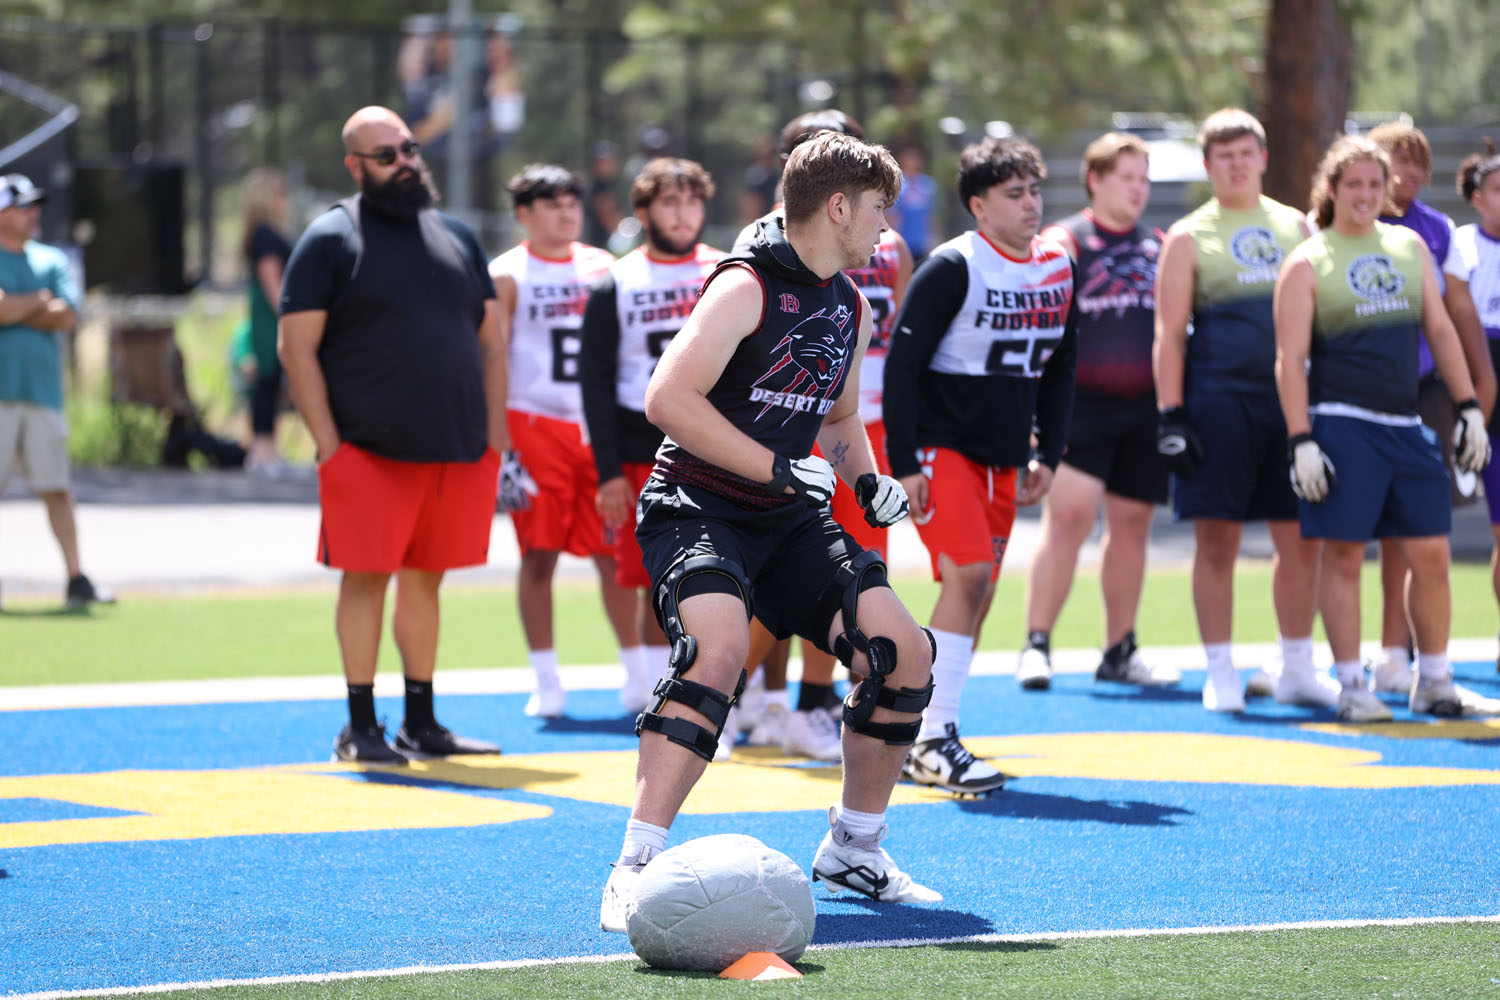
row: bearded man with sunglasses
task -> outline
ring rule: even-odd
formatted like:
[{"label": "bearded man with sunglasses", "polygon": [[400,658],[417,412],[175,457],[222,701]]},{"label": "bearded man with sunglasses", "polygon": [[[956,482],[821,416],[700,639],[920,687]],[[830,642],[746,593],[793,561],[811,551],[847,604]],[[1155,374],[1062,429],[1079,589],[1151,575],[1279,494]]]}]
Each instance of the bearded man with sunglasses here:
[{"label": "bearded man with sunglasses", "polygon": [[[409,755],[499,752],[497,747],[455,735],[434,719],[432,691],[439,621],[438,589],[446,570],[486,562],[502,453],[510,448],[505,419],[507,369],[495,294],[479,239],[465,224],[432,208],[437,192],[407,125],[389,109],[366,106],[343,126],[344,164],[360,190],[313,221],[292,251],[283,282],[279,351],[294,400],[317,446],[321,526],[318,559],[342,572],[335,624],[348,688],[350,720],[334,744],[337,758],[362,763],[405,765]],[[397,579],[393,629],[405,676],[405,719],[391,747],[374,712],[373,687],[386,592],[391,575]]]}]

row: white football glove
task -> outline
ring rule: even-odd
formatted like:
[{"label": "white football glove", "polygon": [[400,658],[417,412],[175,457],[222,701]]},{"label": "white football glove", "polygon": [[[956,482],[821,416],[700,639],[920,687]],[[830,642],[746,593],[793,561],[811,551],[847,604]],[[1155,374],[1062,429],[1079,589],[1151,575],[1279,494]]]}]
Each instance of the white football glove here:
[{"label": "white football glove", "polygon": [[1319,503],[1325,499],[1336,482],[1336,473],[1332,462],[1309,433],[1301,433],[1291,437],[1288,444],[1291,460],[1290,477],[1292,490],[1298,497],[1313,503]]},{"label": "white football glove", "polygon": [[530,506],[530,498],[537,495],[539,491],[537,485],[522,463],[519,453],[513,450],[508,450],[502,454],[502,460],[499,472],[497,507],[501,510],[508,512],[526,511]]},{"label": "white football glove", "polygon": [[905,518],[909,512],[909,503],[905,490],[897,480],[889,476],[867,473],[858,477],[854,486],[855,499],[865,511],[865,519],[870,526],[878,528],[887,528]]},{"label": "white football glove", "polygon": [[836,488],[837,481],[831,466],[825,459],[813,455],[793,460],[777,455],[773,463],[773,478],[769,485],[772,493],[784,493],[789,486],[794,496],[815,509],[821,509],[828,506]]},{"label": "white football glove", "polygon": [[1453,433],[1454,454],[1458,464],[1465,470],[1478,475],[1491,459],[1491,445],[1481,409],[1476,399],[1471,399],[1459,405]]}]

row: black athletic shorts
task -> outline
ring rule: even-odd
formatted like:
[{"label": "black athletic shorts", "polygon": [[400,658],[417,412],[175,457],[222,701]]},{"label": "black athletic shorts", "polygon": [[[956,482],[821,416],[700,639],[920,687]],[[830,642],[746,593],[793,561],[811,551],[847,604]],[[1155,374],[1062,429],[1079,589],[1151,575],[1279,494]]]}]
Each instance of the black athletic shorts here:
[{"label": "black athletic shorts", "polygon": [[[652,578],[654,602],[663,576],[682,559],[697,556],[716,556],[739,565],[751,587],[749,613],[753,613],[779,640],[794,634],[806,638],[827,653],[830,624],[842,607],[843,589],[835,584],[835,574],[863,550],[826,510],[816,511],[800,503],[766,511],[747,510],[711,492],[688,485],[667,484],[653,475],[643,488],[638,505],[637,535],[645,568]],[[678,599],[705,592],[738,593],[734,584],[721,573],[701,573],[687,578]],[[867,573],[861,590],[888,585],[884,573]],[[657,621],[662,622],[662,609],[656,600]]]},{"label": "black athletic shorts", "polygon": [[1079,391],[1075,396],[1068,442],[1062,458],[1063,462],[1105,483],[1107,493],[1152,504],[1166,504],[1169,494],[1169,471],[1157,450],[1157,411],[1154,393],[1133,400],[1105,394]]}]

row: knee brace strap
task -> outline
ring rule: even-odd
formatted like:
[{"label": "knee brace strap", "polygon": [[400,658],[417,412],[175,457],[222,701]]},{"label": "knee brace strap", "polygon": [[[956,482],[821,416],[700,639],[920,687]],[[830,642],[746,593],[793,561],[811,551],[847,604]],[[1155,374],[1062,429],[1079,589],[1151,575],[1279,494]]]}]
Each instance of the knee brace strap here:
[{"label": "knee brace strap", "polygon": [[[854,732],[885,741],[888,745],[911,746],[915,741],[921,725],[920,714],[930,702],[934,686],[931,677],[924,687],[891,689],[885,686],[882,679],[872,684],[873,675],[860,684],[844,701],[843,721]],[[898,712],[915,714],[918,718],[903,722],[873,722],[871,717],[876,706]],[[863,689],[868,685],[873,689],[867,692]]]},{"label": "knee brace strap", "polygon": [[[887,639],[880,638],[876,640],[889,647],[878,654],[872,653],[872,641],[859,629],[857,621],[857,605],[862,581],[869,572],[885,573],[885,564],[874,550],[865,550],[858,554],[845,566],[840,567],[832,581],[842,587],[842,609],[844,632],[834,640],[833,653],[846,667],[850,666],[855,652],[864,653],[870,661],[870,676],[883,675],[895,667],[895,646]],[[877,655],[887,662],[883,671],[876,663]]]},{"label": "knee brace strap", "polygon": [[690,576],[701,573],[717,573],[729,578],[735,586],[749,616],[753,614],[749,583],[743,570],[736,562],[714,555],[696,555],[682,558],[671,566],[656,587],[654,597],[658,620],[669,641],[675,645],[679,637],[687,636],[681,621],[678,595],[684,580]]},{"label": "knee brace strap", "polygon": [[[748,675],[742,670],[734,692],[727,696],[714,688],[674,675],[659,680],[654,692],[658,699],[654,708],[637,717],[635,730],[638,737],[645,730],[657,732],[671,741],[687,748],[705,760],[712,760],[731,708],[742,692]],[[686,719],[660,715],[667,700],[683,704],[707,718],[714,728],[710,730]],[[689,644],[692,637],[686,637]]]}]

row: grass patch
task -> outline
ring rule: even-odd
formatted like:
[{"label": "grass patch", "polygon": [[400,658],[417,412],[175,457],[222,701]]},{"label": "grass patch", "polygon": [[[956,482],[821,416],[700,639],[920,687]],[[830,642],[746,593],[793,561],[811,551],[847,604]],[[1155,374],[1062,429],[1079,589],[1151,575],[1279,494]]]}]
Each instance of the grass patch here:
[{"label": "grass patch", "polygon": [[[53,606],[8,602],[0,619],[0,685],[17,685],[326,674],[339,672],[339,657],[333,629],[333,593],[327,590],[297,592],[184,596],[126,595],[120,604],[77,615],[59,614]],[[444,589],[439,666],[444,669],[523,666],[526,660],[513,587],[453,585]],[[595,587],[585,583],[559,584],[555,598],[559,658],[565,664],[614,663],[617,652]],[[1190,645],[1198,642],[1187,571],[1153,571],[1148,582],[1138,631],[1146,645]],[[1454,636],[1495,635],[1497,615],[1486,566],[1458,564],[1453,569]],[[1275,638],[1268,566],[1248,563],[1236,576],[1235,636],[1240,642],[1269,641]],[[1097,573],[1081,573],[1053,636],[1055,647],[1098,647],[1102,640],[1102,616]],[[1022,575],[1003,575],[980,648],[1005,651],[1019,649],[1023,634]],[[938,587],[923,577],[898,577],[894,585],[920,622],[928,620]],[[1378,573],[1363,574],[1363,635],[1369,640],[1378,637],[1380,600]],[[399,662],[387,628],[380,663],[389,671]]]},{"label": "grass patch", "polygon": [[959,943],[906,948],[822,949],[808,952],[798,966],[806,978],[749,985],[719,980],[712,975],[659,972],[637,961],[569,964],[306,984],[230,987],[154,994],[164,1000],[392,1000],[396,998],[549,998],[609,997],[615,1000],[691,1000],[735,996],[818,998],[902,998],[908,1000],[971,998],[1213,997],[1228,1000],[1373,997],[1396,998],[1494,996],[1500,976],[1500,930],[1493,924],[1467,924],[1276,931],[1079,940]]}]

